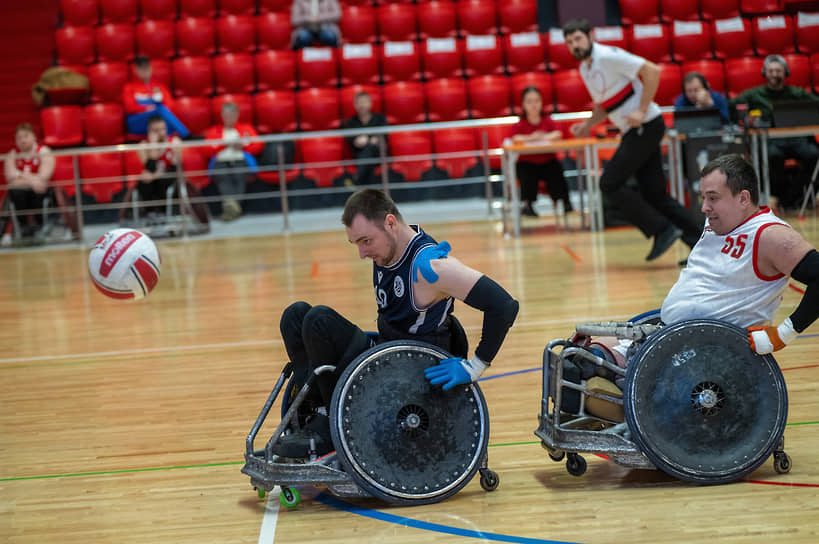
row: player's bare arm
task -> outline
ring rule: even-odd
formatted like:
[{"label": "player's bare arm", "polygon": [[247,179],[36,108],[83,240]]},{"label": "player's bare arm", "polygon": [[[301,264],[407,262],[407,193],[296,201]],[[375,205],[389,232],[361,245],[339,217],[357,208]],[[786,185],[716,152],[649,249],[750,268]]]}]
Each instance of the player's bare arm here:
[{"label": "player's bare arm", "polygon": [[631,126],[640,126],[645,119],[646,113],[656,94],[658,88],[660,76],[660,68],[655,64],[650,61],[645,61],[637,74],[643,82],[643,88],[639,107],[634,111],[630,113],[626,116],[628,121]]}]

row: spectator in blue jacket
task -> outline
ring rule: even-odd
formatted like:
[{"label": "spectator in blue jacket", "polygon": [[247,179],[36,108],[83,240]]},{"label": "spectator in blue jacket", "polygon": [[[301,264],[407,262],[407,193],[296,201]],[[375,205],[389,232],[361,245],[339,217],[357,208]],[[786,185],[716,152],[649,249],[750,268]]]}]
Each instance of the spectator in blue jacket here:
[{"label": "spectator in blue jacket", "polygon": [[730,115],[727,101],[724,95],[711,89],[706,79],[701,73],[692,71],[684,75],[683,82],[683,93],[677,97],[674,103],[674,109],[699,108],[709,108],[716,107],[719,111],[721,120],[724,125],[730,124]]}]

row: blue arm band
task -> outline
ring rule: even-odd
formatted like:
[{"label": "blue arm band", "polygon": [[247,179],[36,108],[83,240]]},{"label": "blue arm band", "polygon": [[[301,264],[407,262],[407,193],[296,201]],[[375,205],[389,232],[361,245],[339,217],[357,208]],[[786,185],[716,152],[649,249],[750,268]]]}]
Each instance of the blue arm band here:
[{"label": "blue arm band", "polygon": [[443,241],[436,246],[427,246],[418,252],[413,263],[413,268],[412,272],[413,282],[418,282],[418,270],[428,283],[433,284],[438,281],[438,276],[433,270],[429,262],[434,259],[446,258],[451,249],[450,245],[447,241]]}]

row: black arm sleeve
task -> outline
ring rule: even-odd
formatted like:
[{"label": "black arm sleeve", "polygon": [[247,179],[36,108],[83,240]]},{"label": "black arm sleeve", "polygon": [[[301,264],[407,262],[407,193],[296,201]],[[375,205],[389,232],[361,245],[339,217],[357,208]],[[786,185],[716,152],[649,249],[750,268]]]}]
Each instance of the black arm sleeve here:
[{"label": "black arm sleeve", "polygon": [[484,314],[481,339],[474,353],[484,362],[488,364],[493,360],[499,350],[508,331],[515,319],[518,312],[519,304],[496,282],[484,275],[477,282],[464,300],[466,304],[483,312]]},{"label": "black arm sleeve", "polygon": [[791,273],[792,278],[806,285],[805,294],[796,309],[791,315],[790,318],[795,330],[801,333],[819,317],[819,253],[816,249],[811,249],[796,266]]},{"label": "black arm sleeve", "polygon": [[154,174],[157,170],[158,161],[155,159],[148,159],[145,163],[144,167],[148,171]]}]

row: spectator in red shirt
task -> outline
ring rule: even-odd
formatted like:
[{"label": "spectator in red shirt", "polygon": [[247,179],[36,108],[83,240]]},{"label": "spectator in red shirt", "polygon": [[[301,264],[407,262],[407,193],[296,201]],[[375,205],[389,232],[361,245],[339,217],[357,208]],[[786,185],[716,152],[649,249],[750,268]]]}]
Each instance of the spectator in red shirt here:
[{"label": "spectator in red shirt", "polygon": [[125,110],[128,133],[138,135],[146,135],[149,117],[159,116],[164,120],[170,132],[176,134],[183,139],[188,137],[189,131],[184,125],[172,112],[174,105],[172,94],[164,85],[151,79],[151,69],[150,60],[146,57],[140,56],[135,59],[134,66],[138,81],[126,83],[123,89],[123,102]]},{"label": "spectator in red shirt", "polygon": [[212,154],[209,164],[209,176],[216,184],[223,197],[221,220],[231,221],[242,215],[241,205],[235,197],[244,193],[248,177],[257,170],[257,162],[254,156],[262,151],[264,146],[262,142],[242,143],[239,138],[254,137],[258,134],[251,124],[238,122],[239,110],[235,103],[227,102],[221,108],[223,124],[210,127],[206,133],[206,140],[227,140],[232,143],[214,145],[209,148]]},{"label": "spectator in red shirt", "polygon": [[[544,180],[550,195],[554,202],[563,201],[564,213],[572,210],[567,183],[564,176],[562,166],[554,153],[522,155],[516,164],[516,174],[521,187],[522,214],[534,217],[538,215],[533,206],[537,198],[539,181]],[[540,92],[535,86],[527,86],[522,93],[522,115],[520,121],[512,127],[513,141],[518,142],[546,143],[561,139],[562,133],[543,109],[543,100]]]}]

